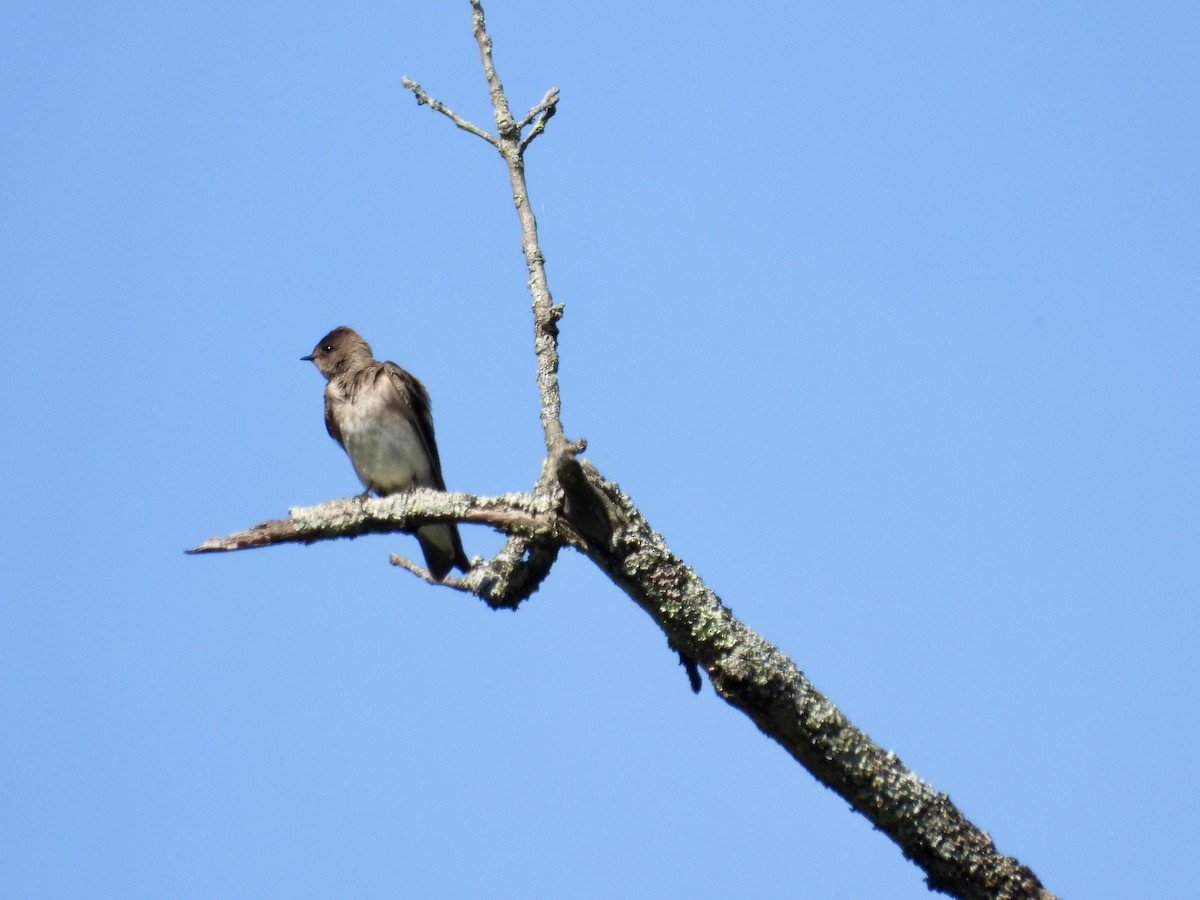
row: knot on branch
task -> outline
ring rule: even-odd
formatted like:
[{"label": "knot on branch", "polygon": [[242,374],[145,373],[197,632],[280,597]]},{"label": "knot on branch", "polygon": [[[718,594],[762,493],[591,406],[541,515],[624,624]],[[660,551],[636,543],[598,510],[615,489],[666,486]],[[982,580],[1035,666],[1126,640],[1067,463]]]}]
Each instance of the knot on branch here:
[{"label": "knot on branch", "polygon": [[579,461],[573,448],[582,442],[565,444],[557,451],[554,468],[558,481],[562,488],[562,516],[584,540],[595,548],[606,548],[611,545],[617,526],[615,513],[604,498],[589,481]]},{"label": "knot on branch", "polygon": [[537,326],[536,325],[538,337],[556,340],[559,334],[557,322],[563,317],[565,308],[563,304],[555,304],[548,307],[543,307],[538,311]]}]

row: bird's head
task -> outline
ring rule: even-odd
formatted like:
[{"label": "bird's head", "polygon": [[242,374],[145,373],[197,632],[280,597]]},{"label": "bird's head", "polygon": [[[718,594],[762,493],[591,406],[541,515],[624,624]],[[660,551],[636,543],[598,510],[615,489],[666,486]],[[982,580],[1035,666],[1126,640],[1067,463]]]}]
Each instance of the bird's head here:
[{"label": "bird's head", "polygon": [[369,360],[373,358],[370,346],[357,332],[347,326],[341,326],[330,332],[319,341],[311,354],[300,358],[304,361],[311,361],[328,380],[346,370],[351,363],[357,360]]}]

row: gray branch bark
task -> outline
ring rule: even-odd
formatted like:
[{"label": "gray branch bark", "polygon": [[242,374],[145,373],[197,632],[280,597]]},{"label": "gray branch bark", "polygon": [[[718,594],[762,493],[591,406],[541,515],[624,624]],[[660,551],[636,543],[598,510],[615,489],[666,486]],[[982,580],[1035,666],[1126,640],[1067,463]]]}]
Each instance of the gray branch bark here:
[{"label": "gray branch bark", "polygon": [[998,851],[988,834],[967,820],[947,797],[919,779],[895,755],[877,746],[808,681],[793,660],[733,616],[690,566],[674,555],[626,494],[579,456],[587,445],[566,439],[560,417],[558,326],[564,308],[553,303],[524,175],[524,153],[557,110],[558,92],[553,88],[519,121],[515,121],[495,66],[481,2],[471,0],[473,33],[478,44],[498,132],[494,135],[461,118],[407,77],[402,83],[418,100],[499,149],[507,168],[520,227],[532,301],[537,380],[547,455],[533,491],[488,497],[423,490],[386,498],[334,500],[315,507],[292,509],[288,519],[264,522],[247,530],[209,540],[188,552],[203,553],[410,530],[429,522],[460,521],[487,525],[508,536],[504,547],[490,559],[476,559],[466,575],[437,583],[418,564],[393,555],[392,562],[426,580],[476,595],[493,607],[515,607],[541,585],[563,546],[582,552],[655,621],[684,659],[703,667],[720,697],[742,711],[824,785],[838,793],[900,847],[904,855],[924,870],[929,888],[972,900],[1053,900],[1032,870]]}]

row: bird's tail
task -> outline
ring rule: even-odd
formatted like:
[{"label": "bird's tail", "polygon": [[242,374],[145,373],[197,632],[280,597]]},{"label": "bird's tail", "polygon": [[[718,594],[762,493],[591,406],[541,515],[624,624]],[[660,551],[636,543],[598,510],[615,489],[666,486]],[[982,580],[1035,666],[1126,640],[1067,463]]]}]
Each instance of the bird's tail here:
[{"label": "bird's tail", "polygon": [[425,525],[418,530],[416,535],[423,552],[428,570],[436,580],[442,581],[455,566],[465,573],[470,567],[470,563],[464,551],[457,525],[453,524]]}]

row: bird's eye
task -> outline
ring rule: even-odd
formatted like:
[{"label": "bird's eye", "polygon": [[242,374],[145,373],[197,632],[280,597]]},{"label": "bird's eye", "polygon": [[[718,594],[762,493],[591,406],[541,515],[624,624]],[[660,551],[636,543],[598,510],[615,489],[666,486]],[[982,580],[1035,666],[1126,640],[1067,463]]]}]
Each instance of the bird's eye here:
[{"label": "bird's eye", "polygon": [[332,345],[325,345],[321,348],[323,353],[330,353],[333,349]]}]

